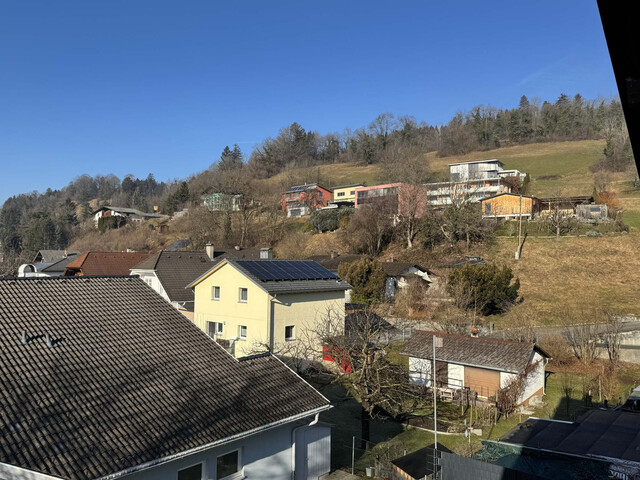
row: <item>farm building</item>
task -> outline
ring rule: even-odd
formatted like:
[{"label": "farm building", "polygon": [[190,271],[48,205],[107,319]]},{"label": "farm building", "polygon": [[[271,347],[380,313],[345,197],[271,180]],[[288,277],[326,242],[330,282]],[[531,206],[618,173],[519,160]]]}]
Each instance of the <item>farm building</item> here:
[{"label": "farm building", "polygon": [[521,216],[527,218],[532,218],[534,213],[537,199],[533,197],[529,196],[510,193],[501,193],[488,197],[482,200],[482,210],[483,218],[506,218],[517,219]]},{"label": "farm building", "polygon": [[550,356],[534,343],[519,342],[426,331],[414,331],[412,336],[406,344],[402,353],[409,356],[409,375],[412,384],[431,387],[432,382],[431,369],[433,358],[433,336],[442,339],[442,346],[436,348],[436,387],[448,393],[461,389],[467,389],[477,392],[479,398],[488,399],[494,397],[499,390],[508,386],[521,374],[527,375],[524,388],[518,399],[519,404],[529,402],[531,398],[544,395],[545,383],[545,367]]},{"label": "farm building", "polygon": [[593,197],[589,196],[574,196],[572,197],[558,197],[542,198],[538,199],[537,206],[535,213],[544,216],[548,215],[557,210],[560,212],[570,215],[576,214],[577,205],[589,204],[593,201]]}]

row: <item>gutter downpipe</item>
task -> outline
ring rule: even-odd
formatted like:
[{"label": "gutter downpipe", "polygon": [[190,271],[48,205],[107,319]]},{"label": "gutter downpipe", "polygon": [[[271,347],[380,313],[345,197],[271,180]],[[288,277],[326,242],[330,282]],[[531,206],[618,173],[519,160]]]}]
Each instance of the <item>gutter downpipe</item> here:
[{"label": "gutter downpipe", "polygon": [[274,354],[275,344],[274,336],[275,332],[274,318],[275,316],[275,309],[274,300],[276,300],[278,294],[274,294],[269,300],[269,315],[270,319],[269,326],[269,350],[272,355]]},{"label": "gutter downpipe", "polygon": [[296,464],[295,466],[296,452],[296,442],[295,440],[297,431],[300,429],[309,427],[313,426],[317,424],[319,420],[319,413],[320,412],[316,413],[313,421],[307,425],[303,425],[298,427],[293,428],[292,433],[292,444],[291,442],[292,459],[291,463],[292,471],[291,476],[292,480],[295,480],[296,473],[295,472]]}]

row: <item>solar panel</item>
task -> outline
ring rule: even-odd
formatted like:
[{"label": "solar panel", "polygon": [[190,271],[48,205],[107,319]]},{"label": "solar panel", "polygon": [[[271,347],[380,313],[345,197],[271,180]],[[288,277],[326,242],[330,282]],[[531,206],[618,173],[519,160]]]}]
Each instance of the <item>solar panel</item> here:
[{"label": "solar panel", "polygon": [[301,185],[303,186],[295,186],[291,187],[288,191],[301,191],[305,190],[310,187],[306,185]]},{"label": "solar panel", "polygon": [[263,260],[235,260],[239,265],[244,268],[261,281],[305,280],[334,279],[338,279],[339,277],[314,261],[297,261],[277,260],[273,261]]}]

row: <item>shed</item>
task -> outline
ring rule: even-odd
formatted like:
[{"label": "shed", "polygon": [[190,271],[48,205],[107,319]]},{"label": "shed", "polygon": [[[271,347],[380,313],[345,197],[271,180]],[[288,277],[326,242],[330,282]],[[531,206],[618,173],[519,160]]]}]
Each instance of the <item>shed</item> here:
[{"label": "shed", "polygon": [[442,338],[442,347],[436,348],[436,388],[453,390],[466,389],[477,392],[478,396],[485,399],[493,398],[499,390],[506,387],[520,374],[526,372],[526,385],[517,403],[527,403],[531,398],[544,395],[545,383],[545,367],[550,356],[534,343],[530,343],[468,336],[429,331],[414,331],[412,336],[406,344],[402,353],[409,356],[409,376],[412,384],[431,387],[432,382],[431,369],[433,358],[433,336]]}]

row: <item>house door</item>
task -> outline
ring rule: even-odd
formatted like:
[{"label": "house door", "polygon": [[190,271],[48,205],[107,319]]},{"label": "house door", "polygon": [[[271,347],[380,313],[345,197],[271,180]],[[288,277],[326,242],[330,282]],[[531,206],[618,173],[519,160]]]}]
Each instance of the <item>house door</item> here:
[{"label": "house door", "polygon": [[299,430],[296,435],[296,466],[295,479],[318,480],[320,476],[330,473],[331,444],[331,433],[329,427],[321,426],[317,426]]},{"label": "house door", "polygon": [[436,358],[436,386],[440,388],[448,388],[448,363],[439,361]]}]

